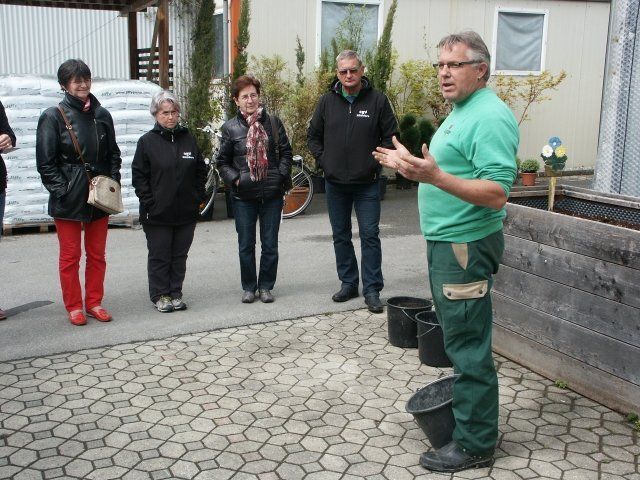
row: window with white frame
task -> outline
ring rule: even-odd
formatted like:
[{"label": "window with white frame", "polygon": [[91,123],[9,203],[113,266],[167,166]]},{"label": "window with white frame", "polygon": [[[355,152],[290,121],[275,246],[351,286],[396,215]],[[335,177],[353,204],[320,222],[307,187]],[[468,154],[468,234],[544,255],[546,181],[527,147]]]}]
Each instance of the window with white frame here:
[{"label": "window with white frame", "polygon": [[347,16],[351,8],[356,18],[364,18],[364,23],[361,35],[362,50],[361,54],[374,48],[377,42],[379,32],[382,19],[382,0],[362,0],[358,1],[342,0],[318,0],[318,24],[317,59],[323,50],[327,50],[331,53],[331,42],[334,37],[339,26]]},{"label": "window with white frame", "polygon": [[213,65],[213,74],[214,78],[222,78],[225,72],[224,65],[224,50],[225,46],[224,37],[223,11],[221,10],[215,12],[213,19],[214,41],[214,47],[213,56],[214,60]]},{"label": "window with white frame", "polygon": [[536,74],[542,72],[545,66],[546,45],[548,10],[541,10],[519,9],[497,7],[494,24],[492,66],[492,72],[500,74],[517,75]]}]

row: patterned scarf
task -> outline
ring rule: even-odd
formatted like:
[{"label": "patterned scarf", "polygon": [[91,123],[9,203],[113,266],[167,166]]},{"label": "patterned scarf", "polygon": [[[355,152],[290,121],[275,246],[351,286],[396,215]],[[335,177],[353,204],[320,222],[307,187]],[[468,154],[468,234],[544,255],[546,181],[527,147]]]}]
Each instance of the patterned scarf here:
[{"label": "patterned scarf", "polygon": [[246,155],[247,163],[249,167],[250,177],[252,181],[260,181],[266,178],[268,166],[267,150],[268,144],[268,137],[264,127],[258,120],[261,116],[263,111],[263,107],[259,107],[253,114],[249,115],[243,114],[249,126],[246,143]]}]

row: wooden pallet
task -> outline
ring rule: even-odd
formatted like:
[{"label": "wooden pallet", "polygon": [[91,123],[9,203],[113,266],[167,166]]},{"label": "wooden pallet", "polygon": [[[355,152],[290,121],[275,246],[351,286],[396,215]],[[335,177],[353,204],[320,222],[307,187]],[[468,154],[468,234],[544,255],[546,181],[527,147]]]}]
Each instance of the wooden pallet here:
[{"label": "wooden pallet", "polygon": [[3,225],[3,236],[10,236],[15,234],[32,232],[47,233],[55,230],[55,225],[52,221],[51,223],[34,223],[15,225]]},{"label": "wooden pallet", "polygon": [[[3,235],[8,236],[23,233],[47,233],[51,231],[55,231],[55,226],[54,222],[46,222],[42,223],[31,223],[15,225],[3,225]],[[117,226],[131,228],[137,227],[139,224],[139,220],[138,215],[131,215],[124,218],[114,219],[110,220],[109,226]]]}]

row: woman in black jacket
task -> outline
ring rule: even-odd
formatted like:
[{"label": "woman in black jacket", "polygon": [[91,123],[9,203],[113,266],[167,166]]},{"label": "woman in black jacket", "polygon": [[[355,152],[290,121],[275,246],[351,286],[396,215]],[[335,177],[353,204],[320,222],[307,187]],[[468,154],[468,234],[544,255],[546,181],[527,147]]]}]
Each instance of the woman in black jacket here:
[{"label": "woman in black jacket", "polygon": [[162,91],[153,96],[149,112],[157,119],[154,128],[139,139],[132,164],[132,183],[140,202],[140,220],[147,238],[148,254],[148,276],[150,299],[160,313],[187,309],[182,297],[182,287],[186,272],[186,263],[189,250],[193,240],[200,202],[204,197],[207,169],[194,137],[179,123],[180,105],[175,95],[167,91]]},{"label": "woman in black jacket", "polygon": [[113,318],[101,305],[104,292],[103,286],[106,269],[105,253],[108,224],[108,213],[87,204],[89,187],[88,176],[101,175],[108,176],[119,182],[121,161],[120,151],[117,145],[112,117],[91,93],[91,73],[89,68],[82,60],[67,60],[58,68],[57,77],[65,95],[59,106],[64,112],[78,140],[86,166],[77,153],[71,137],[58,107],[52,107],[44,111],[38,122],[36,141],[36,155],[37,167],[44,185],[50,193],[48,212],[54,219],[60,247],[59,270],[63,299],[71,323],[75,325],[86,325],[79,273],[82,233],[83,229],[86,261],[84,306],[87,314],[103,322],[108,322]]},{"label": "woman in black jacket", "polygon": [[[16,141],[15,135],[9,124],[4,107],[0,101],[0,153],[13,147],[15,147]],[[1,240],[3,228],[3,220],[5,207],[7,180],[7,170],[2,156],[0,154],[0,238]],[[6,313],[0,308],[0,320],[3,320],[7,318]]]},{"label": "woman in black jacket", "polygon": [[[257,291],[261,302],[268,303],[275,301],[271,292],[276,281],[278,261],[278,236],[285,186],[290,180],[292,152],[284,127],[278,118],[269,116],[260,103],[260,82],[252,76],[240,76],[232,85],[232,95],[239,110],[237,116],[227,121],[221,128],[222,138],[217,161],[222,179],[232,189],[233,207],[236,229],[238,236],[243,303],[253,303]],[[259,219],[260,225],[261,253],[259,274],[256,273],[255,244],[256,240],[256,224]]]}]

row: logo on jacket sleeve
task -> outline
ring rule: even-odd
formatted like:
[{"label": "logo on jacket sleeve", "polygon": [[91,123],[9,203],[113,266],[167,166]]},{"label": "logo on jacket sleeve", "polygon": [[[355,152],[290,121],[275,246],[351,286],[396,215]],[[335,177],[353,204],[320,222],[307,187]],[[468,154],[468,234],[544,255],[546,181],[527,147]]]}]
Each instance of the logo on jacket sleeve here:
[{"label": "logo on jacket sleeve", "polygon": [[194,155],[193,157],[192,152],[183,152],[182,157],[184,159],[194,159]]},{"label": "logo on jacket sleeve", "polygon": [[356,116],[362,118],[370,118],[370,115],[368,114],[368,110],[359,110]]}]

